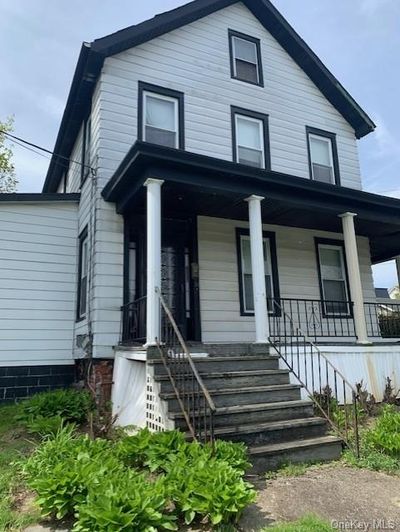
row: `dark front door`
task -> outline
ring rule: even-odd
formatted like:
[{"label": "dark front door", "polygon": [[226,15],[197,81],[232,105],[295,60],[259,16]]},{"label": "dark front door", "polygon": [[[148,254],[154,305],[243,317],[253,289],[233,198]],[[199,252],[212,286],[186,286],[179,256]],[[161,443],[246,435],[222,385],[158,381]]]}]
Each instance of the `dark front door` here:
[{"label": "dark front door", "polygon": [[[162,221],[161,287],[163,296],[174,317],[179,329],[186,340],[200,340],[199,301],[197,251],[197,234],[195,225],[189,220],[164,219]],[[130,234],[129,255],[129,277],[128,284],[129,300],[135,299],[146,294],[146,244],[145,229],[142,224],[144,220],[140,223],[131,224],[136,229]]]},{"label": "dark front door", "polygon": [[169,221],[165,220],[163,224],[161,264],[161,290],[167,305],[171,311],[178,326],[184,337],[187,338],[187,302],[186,298],[187,288],[187,276],[185,260],[186,228],[184,223],[172,220]]}]

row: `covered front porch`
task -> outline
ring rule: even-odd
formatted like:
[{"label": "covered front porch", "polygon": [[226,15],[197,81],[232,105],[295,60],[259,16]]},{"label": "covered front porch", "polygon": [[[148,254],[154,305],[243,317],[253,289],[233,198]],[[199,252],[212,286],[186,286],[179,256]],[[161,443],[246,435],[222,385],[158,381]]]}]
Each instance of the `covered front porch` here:
[{"label": "covered front porch", "polygon": [[160,288],[186,340],[207,343],[232,342],[267,343],[276,332],[289,343],[297,328],[315,343],[369,344],[373,342],[394,342],[400,335],[400,306],[394,302],[376,301],[370,264],[396,257],[400,251],[400,201],[392,199],[276,173],[143,143],[136,143],[103,192],[105,200],[116,202],[117,211],[125,218],[124,302],[122,310],[121,342],[154,345],[162,335],[159,299],[155,289]]}]

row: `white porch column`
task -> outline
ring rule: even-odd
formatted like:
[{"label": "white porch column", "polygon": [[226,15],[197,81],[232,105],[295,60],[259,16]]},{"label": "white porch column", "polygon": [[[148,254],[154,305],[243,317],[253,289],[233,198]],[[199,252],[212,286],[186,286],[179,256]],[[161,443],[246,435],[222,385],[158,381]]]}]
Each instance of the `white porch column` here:
[{"label": "white porch column", "polygon": [[251,251],[252,279],[253,286],[254,306],[256,337],[256,343],[268,343],[269,329],[266,293],[264,259],[261,207],[261,202],[264,198],[260,196],[253,195],[246,199],[249,206],[250,243]]},{"label": "white porch column", "polygon": [[156,345],[156,338],[160,338],[160,305],[158,296],[155,291],[157,287],[161,289],[161,192],[162,180],[150,178],[144,184],[147,188],[147,295],[146,328],[146,346]]},{"label": "white porch column", "polygon": [[355,213],[347,212],[339,215],[342,221],[345,249],[347,263],[348,269],[350,294],[354,305],[353,308],[354,316],[355,330],[357,337],[357,343],[362,344],[366,344],[370,343],[368,339],[365,316],[363,295],[357,246],[354,222]]},{"label": "white porch column", "polygon": [[398,281],[398,286],[400,290],[400,256],[397,256],[395,260],[396,264],[397,277]]}]

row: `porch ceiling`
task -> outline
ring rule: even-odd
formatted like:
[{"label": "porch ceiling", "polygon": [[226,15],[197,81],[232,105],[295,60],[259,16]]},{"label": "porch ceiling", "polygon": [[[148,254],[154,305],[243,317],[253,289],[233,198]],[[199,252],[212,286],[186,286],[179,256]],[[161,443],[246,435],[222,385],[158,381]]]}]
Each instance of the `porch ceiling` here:
[{"label": "porch ceiling", "polygon": [[262,203],[262,215],[265,223],[337,232],[341,232],[341,222],[337,215],[347,211],[356,212],[356,233],[370,238],[372,260],[375,263],[390,259],[400,254],[400,200],[338,186],[315,182],[295,176],[257,169],[218,159],[140,142],[136,142],[102,192],[104,200],[116,203],[117,212],[124,214],[145,212],[145,190],[142,183],[149,177],[163,179],[162,202],[164,216],[181,218],[199,215],[248,220],[247,204],[243,200],[251,194],[263,195],[266,199]]}]

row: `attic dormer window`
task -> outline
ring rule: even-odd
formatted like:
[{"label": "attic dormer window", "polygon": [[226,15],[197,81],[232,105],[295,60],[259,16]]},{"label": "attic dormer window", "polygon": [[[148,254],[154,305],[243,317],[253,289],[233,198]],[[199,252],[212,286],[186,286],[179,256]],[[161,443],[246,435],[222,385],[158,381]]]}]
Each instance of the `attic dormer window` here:
[{"label": "attic dormer window", "polygon": [[139,111],[138,136],[140,140],[173,148],[183,149],[184,140],[183,137],[183,94],[173,90],[139,82]]},{"label": "attic dormer window", "polygon": [[229,42],[231,66],[231,77],[238,80],[257,85],[263,86],[262,68],[260,42],[259,39],[231,30],[229,30]]}]

